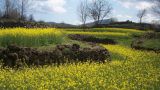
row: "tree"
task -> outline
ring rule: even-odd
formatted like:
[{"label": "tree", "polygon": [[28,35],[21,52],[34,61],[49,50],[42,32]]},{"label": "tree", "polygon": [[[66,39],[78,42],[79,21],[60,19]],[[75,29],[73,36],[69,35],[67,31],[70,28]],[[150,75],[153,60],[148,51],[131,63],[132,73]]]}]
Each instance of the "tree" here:
[{"label": "tree", "polygon": [[[152,0],[152,1],[154,4],[153,8],[152,9],[152,10],[155,15],[155,16],[159,18],[160,16],[160,0]],[[154,31],[158,31],[159,33],[160,29],[160,25],[159,21],[152,21],[155,23],[152,23],[152,24]]]},{"label": "tree", "polygon": [[82,27],[84,30],[85,32],[86,23],[88,16],[87,4],[87,0],[83,0],[85,1],[81,1],[79,6],[78,9],[78,13],[80,20],[82,23]]},{"label": "tree", "polygon": [[88,7],[89,16],[95,21],[95,25],[98,26],[103,20],[107,15],[111,13],[112,9],[111,5],[109,4],[107,0],[92,0],[92,2]]},{"label": "tree", "polygon": [[152,9],[155,15],[159,17],[160,17],[160,0],[154,0],[154,4],[155,4]]},{"label": "tree", "polygon": [[147,13],[146,9],[142,9],[144,10],[140,10],[137,15],[137,16],[139,19],[139,23],[141,24],[143,19],[146,15]]},{"label": "tree", "polygon": [[11,9],[11,11],[9,13],[9,19],[19,20],[18,19],[20,18],[20,14],[18,10],[15,8]]},{"label": "tree", "polygon": [[3,14],[0,8],[0,20],[2,18]]},{"label": "tree", "polygon": [[31,0],[18,0],[19,4],[18,2],[18,6],[21,18],[20,16],[21,21],[22,20],[25,20],[26,18],[26,14],[30,8],[31,4]]},{"label": "tree", "polygon": [[153,20],[152,23],[152,29],[156,32],[160,32],[160,20]]},{"label": "tree", "polygon": [[29,17],[29,21],[32,22],[34,22],[34,16],[31,14]]},{"label": "tree", "polygon": [[1,10],[1,13],[0,11],[1,15],[1,19],[13,19],[11,20],[15,19],[14,20],[19,18],[19,14],[20,14],[17,7],[16,6],[16,2],[15,4],[16,0],[3,0],[5,1],[1,0],[0,1],[1,8],[0,6]]},{"label": "tree", "polygon": [[16,21],[20,19],[21,20],[26,20],[27,18],[27,13],[31,8],[30,9],[31,5],[31,1],[33,0],[0,0],[0,10],[3,10],[0,12],[2,16],[2,19],[12,20],[10,19],[15,20],[16,20]]},{"label": "tree", "polygon": [[4,14],[2,10],[3,10],[3,6],[1,5],[3,5],[2,0],[0,0],[0,20],[2,18]]},{"label": "tree", "polygon": [[4,3],[5,12],[4,16],[5,18],[9,18],[9,12],[11,8],[11,1],[9,0],[5,0]]}]

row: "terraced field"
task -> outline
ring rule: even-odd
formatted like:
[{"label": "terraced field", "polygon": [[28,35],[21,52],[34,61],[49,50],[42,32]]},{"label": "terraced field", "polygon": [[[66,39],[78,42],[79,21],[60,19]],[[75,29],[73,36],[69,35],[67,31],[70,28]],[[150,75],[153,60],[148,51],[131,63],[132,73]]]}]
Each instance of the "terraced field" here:
[{"label": "terraced field", "polygon": [[9,44],[15,44],[23,46],[43,46],[51,44],[58,44],[63,42],[63,37],[64,37],[62,32],[60,31],[62,30],[56,29],[50,29],[52,28],[44,29],[31,29],[19,28],[16,28],[12,29],[0,29],[0,46],[5,46]]},{"label": "terraced field", "polygon": [[[91,90],[95,89],[104,90],[102,89],[109,90],[121,90],[119,89],[128,90],[159,90],[160,88],[160,54],[150,51],[151,52],[145,51],[141,51],[130,48],[130,45],[134,35],[139,35],[145,32],[140,31],[128,29],[119,29],[106,28],[102,29],[92,29],[86,32],[81,32],[80,30],[76,29],[68,30],[64,29],[65,34],[82,34],[93,35],[97,37],[104,38],[106,37],[112,39],[116,40],[118,43],[117,45],[110,45],[100,44],[103,46],[108,49],[111,54],[112,60],[112,62],[102,64],[96,63],[89,63],[67,64],[63,65],[56,67],[58,66],[47,66],[41,67],[25,68],[20,70],[8,69],[2,69],[1,67],[0,74],[0,89],[3,90],[12,89],[10,90],[18,89],[22,90],[31,89],[35,90],[36,89],[42,90],[49,89],[49,90],[56,89],[65,89],[69,90],[76,89],[84,89]],[[81,44],[82,42],[67,39],[63,42],[66,43],[76,43],[74,42]]]}]

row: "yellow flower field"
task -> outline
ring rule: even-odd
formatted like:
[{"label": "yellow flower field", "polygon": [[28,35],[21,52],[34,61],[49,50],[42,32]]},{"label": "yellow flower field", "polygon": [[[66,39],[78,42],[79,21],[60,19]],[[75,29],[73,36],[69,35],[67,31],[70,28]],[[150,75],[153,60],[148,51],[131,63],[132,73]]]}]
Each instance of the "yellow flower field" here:
[{"label": "yellow flower field", "polygon": [[16,28],[12,29],[0,29],[0,45],[3,46],[7,46],[9,44],[15,44],[25,46],[40,46],[50,44],[54,44],[61,43],[63,40],[63,32],[62,34],[61,30],[49,28],[47,29],[31,29],[19,28]]},{"label": "yellow flower field", "polygon": [[[13,89],[20,90],[56,90],[54,89],[61,90],[115,90],[159,90],[160,88],[160,54],[153,52],[135,50],[130,48],[130,44],[132,39],[131,34],[134,32],[128,32],[128,34],[121,34],[126,36],[122,38],[116,37],[116,34],[107,34],[107,32],[96,32],[92,35],[96,35],[97,37],[100,33],[104,37],[108,37],[108,35],[112,38],[116,39],[120,43],[117,45],[105,45],[103,44],[101,45],[108,49],[111,55],[112,59],[112,61],[108,63],[101,64],[97,63],[87,63],[71,64],[67,64],[59,66],[50,66],[26,68],[18,70],[8,69],[2,69],[1,67],[0,74],[0,90],[15,90]],[[77,34],[76,30],[74,31],[67,31],[67,30],[64,32],[68,33],[72,33],[76,32]],[[93,32],[87,33],[89,32],[83,32],[83,34],[92,34],[92,33]],[[50,30],[46,32],[52,32]],[[37,31],[32,31],[35,32]],[[125,32],[120,32],[123,33]]]}]

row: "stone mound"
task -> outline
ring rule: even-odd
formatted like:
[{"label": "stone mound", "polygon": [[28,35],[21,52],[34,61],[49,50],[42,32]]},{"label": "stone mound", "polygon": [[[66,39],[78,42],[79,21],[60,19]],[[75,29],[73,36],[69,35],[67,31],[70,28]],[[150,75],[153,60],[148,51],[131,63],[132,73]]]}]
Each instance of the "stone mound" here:
[{"label": "stone mound", "polygon": [[58,64],[77,62],[85,62],[89,60],[90,61],[96,62],[100,62],[104,63],[106,60],[110,61],[110,55],[107,49],[104,48],[100,46],[96,46],[88,48],[81,48],[80,45],[76,44],[72,44],[74,45],[58,45],[51,51],[39,51],[36,49],[31,48],[27,47],[21,47],[14,45],[10,45],[6,48],[4,49],[0,49],[0,60],[2,60],[4,68],[5,66],[10,67],[21,67],[25,65],[30,66],[34,65],[37,66],[42,65],[40,66],[47,65],[56,64],[60,65]]},{"label": "stone mound", "polygon": [[113,44],[113,45],[117,43],[114,41],[114,40],[106,38],[99,38],[89,35],[85,35],[75,34],[72,34],[68,35],[69,38],[73,40],[76,40],[89,42],[96,43],[109,44]]},{"label": "stone mound", "polygon": [[139,38],[144,39],[160,39],[160,33],[156,32],[158,33],[152,32],[148,32],[146,33]]},{"label": "stone mound", "polygon": [[145,47],[142,45],[144,44],[146,40],[155,39],[160,39],[160,34],[158,33],[150,32],[148,32],[146,33],[132,41],[131,46],[131,48],[138,50],[142,50],[153,51],[157,53],[160,53],[160,49],[157,48]]},{"label": "stone mound", "polygon": [[144,50],[149,51],[153,51],[157,53],[160,53],[160,49],[157,49],[144,47],[140,44],[143,44],[144,41],[140,39],[141,40],[136,40],[132,41],[131,46],[131,48],[138,50]]}]

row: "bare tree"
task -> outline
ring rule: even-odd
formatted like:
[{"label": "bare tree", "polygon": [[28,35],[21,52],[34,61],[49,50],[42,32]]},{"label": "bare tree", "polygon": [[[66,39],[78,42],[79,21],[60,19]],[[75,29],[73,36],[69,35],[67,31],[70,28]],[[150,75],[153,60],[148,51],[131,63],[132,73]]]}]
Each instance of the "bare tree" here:
[{"label": "bare tree", "polygon": [[139,19],[139,23],[141,24],[143,19],[146,15],[147,13],[146,9],[142,9],[144,10],[140,10],[137,15],[137,16]]},{"label": "bare tree", "polygon": [[29,17],[29,21],[32,22],[34,21],[34,16],[31,14]]},{"label": "bare tree", "polygon": [[95,25],[98,26],[108,14],[110,14],[112,10],[112,8],[108,1],[106,0],[92,0],[92,2],[89,6],[88,9],[90,17],[95,21]]},{"label": "bare tree", "polygon": [[31,3],[32,0],[0,0],[0,9],[2,13],[1,16],[2,14],[2,18],[8,19],[12,19],[16,20],[20,19],[21,20],[25,20],[27,15],[27,13],[30,9]]},{"label": "bare tree", "polygon": [[88,16],[87,4],[87,0],[83,0],[85,1],[81,1],[79,6],[78,9],[78,13],[80,20],[82,23],[82,27],[84,30],[85,32],[86,23]]},{"label": "bare tree", "polygon": [[[159,19],[160,15],[160,0],[152,0],[152,1],[154,4],[153,8],[152,9],[152,10],[155,15],[155,17],[158,17]],[[157,21],[153,21],[152,26],[154,31],[158,31],[159,33],[160,29],[160,25],[159,20]]]},{"label": "bare tree", "polygon": [[25,20],[26,18],[26,14],[30,8],[31,4],[31,1],[33,0],[17,0],[19,1],[18,6],[21,18],[20,16],[21,21],[22,20]]},{"label": "bare tree", "polygon": [[9,18],[11,19],[18,20],[20,17],[20,12],[16,9],[18,8],[14,8],[10,10],[12,11],[9,12]]},{"label": "bare tree", "polygon": [[4,16],[5,18],[9,18],[9,11],[11,10],[9,10],[11,7],[11,1],[9,0],[5,0],[4,3],[5,12]]},{"label": "bare tree", "polygon": [[[2,18],[9,19],[18,19],[19,17],[19,13],[15,3],[15,0],[3,0],[5,1],[1,0],[0,2],[1,6],[0,9],[1,7],[1,12]],[[3,11],[2,12],[2,10],[3,10]]]},{"label": "bare tree", "polygon": [[0,18],[2,18],[3,14],[2,10],[0,8]]},{"label": "bare tree", "polygon": [[152,9],[153,9],[154,14],[159,17],[160,17],[160,0],[155,0],[153,1],[155,4]]}]

